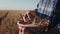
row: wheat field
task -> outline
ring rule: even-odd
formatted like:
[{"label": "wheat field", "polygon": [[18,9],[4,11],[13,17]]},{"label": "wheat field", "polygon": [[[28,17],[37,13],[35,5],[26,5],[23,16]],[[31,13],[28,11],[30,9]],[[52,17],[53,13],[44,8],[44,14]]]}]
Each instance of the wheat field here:
[{"label": "wheat field", "polygon": [[[0,23],[0,34],[18,34],[19,33],[18,30],[19,32],[17,22],[19,19],[21,12],[23,14],[28,10],[0,10],[0,18],[3,18]],[[6,14],[7,13],[8,13],[4,18],[3,16]]]}]

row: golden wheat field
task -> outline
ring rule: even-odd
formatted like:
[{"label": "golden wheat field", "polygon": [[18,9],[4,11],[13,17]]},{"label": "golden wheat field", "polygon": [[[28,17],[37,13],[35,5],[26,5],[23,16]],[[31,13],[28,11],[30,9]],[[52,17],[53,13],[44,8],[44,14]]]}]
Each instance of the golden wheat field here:
[{"label": "golden wheat field", "polygon": [[[19,18],[21,13],[23,13],[23,14],[27,11],[23,10],[24,11],[20,10],[0,10],[0,34],[18,34],[18,29],[17,22]],[[2,19],[1,20],[1,18],[2,18]]]}]

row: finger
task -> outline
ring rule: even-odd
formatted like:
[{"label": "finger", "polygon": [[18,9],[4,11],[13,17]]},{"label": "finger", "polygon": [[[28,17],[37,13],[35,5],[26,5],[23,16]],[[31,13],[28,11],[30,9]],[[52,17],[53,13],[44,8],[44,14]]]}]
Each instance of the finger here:
[{"label": "finger", "polygon": [[26,22],[25,16],[27,15],[24,15],[23,18],[24,22]]},{"label": "finger", "polygon": [[29,13],[27,13],[28,19],[31,20]]}]

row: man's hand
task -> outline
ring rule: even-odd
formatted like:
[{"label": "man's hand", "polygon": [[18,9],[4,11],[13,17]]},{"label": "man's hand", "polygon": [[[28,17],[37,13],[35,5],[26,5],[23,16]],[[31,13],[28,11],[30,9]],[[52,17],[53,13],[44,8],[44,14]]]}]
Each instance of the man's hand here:
[{"label": "man's hand", "polygon": [[19,27],[19,34],[31,34],[33,33],[29,32],[30,31],[25,28],[27,27]]},{"label": "man's hand", "polygon": [[30,12],[25,12],[27,13],[23,15],[23,18],[24,22],[31,23],[33,19],[36,15],[37,14],[33,11],[28,11]]}]

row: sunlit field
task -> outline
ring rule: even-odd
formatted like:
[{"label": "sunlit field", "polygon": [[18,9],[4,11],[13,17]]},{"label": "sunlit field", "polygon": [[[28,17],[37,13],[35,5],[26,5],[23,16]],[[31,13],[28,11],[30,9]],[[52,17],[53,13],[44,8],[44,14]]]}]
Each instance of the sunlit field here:
[{"label": "sunlit field", "polygon": [[[0,18],[2,18],[3,17],[3,19],[1,20],[1,22],[0,22],[0,34],[18,34],[18,26],[17,26],[17,22],[19,20],[20,15],[22,13],[24,14],[26,11],[24,10],[23,11],[21,10],[19,11],[19,10],[2,10],[0,11]],[[8,13],[6,14],[6,13]],[[6,15],[6,16],[5,15]],[[5,16],[5,17],[4,17]]]},{"label": "sunlit field", "polygon": [[[28,11],[26,10],[0,10],[0,34],[19,34],[19,30],[18,27],[17,22],[20,18],[21,13],[22,14],[24,14]],[[58,31],[56,31],[56,27],[55,27],[51,29],[47,32],[42,32],[42,34],[44,33],[49,34],[49,33],[52,34],[50,33],[55,34],[57,33],[58,34]]]}]

